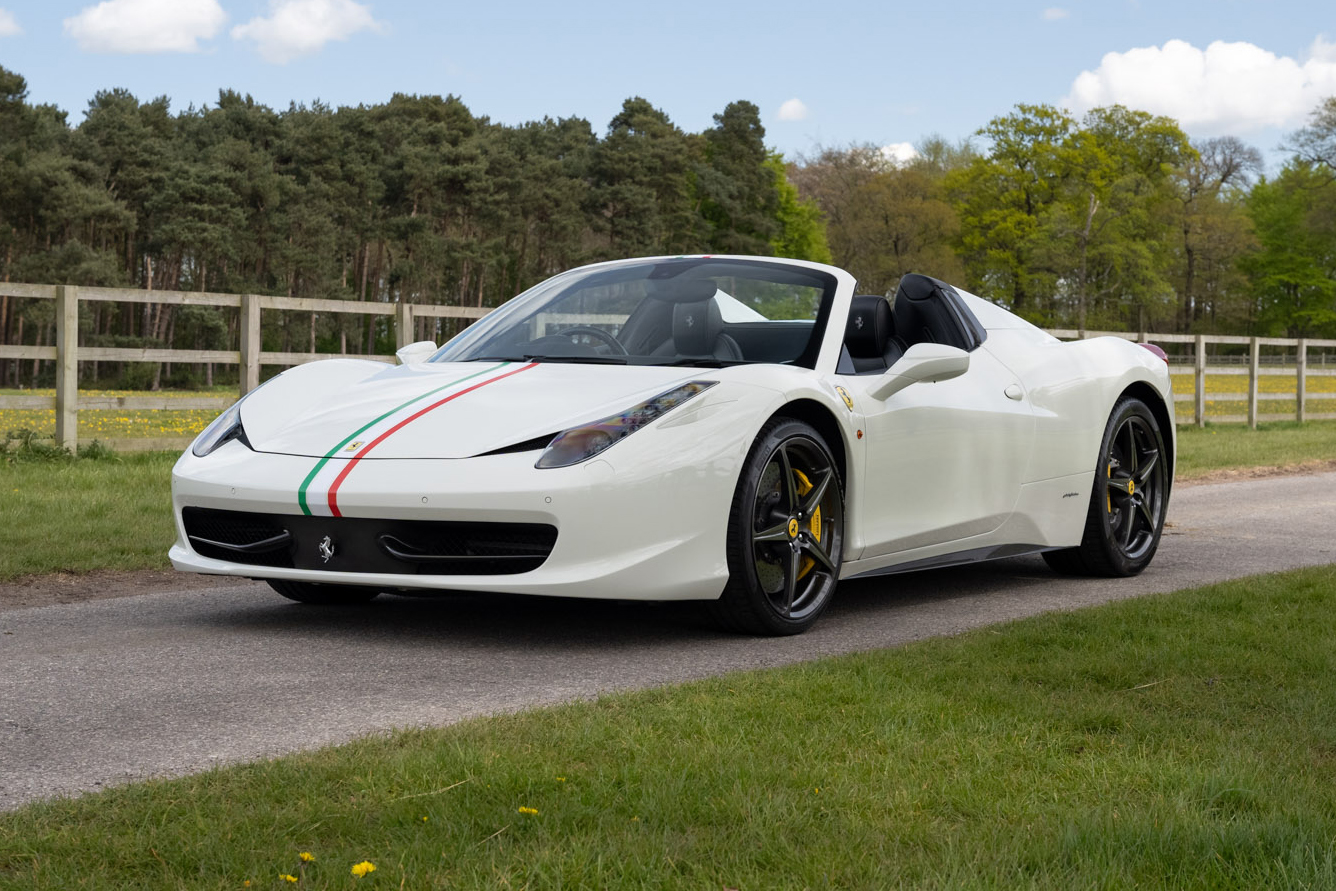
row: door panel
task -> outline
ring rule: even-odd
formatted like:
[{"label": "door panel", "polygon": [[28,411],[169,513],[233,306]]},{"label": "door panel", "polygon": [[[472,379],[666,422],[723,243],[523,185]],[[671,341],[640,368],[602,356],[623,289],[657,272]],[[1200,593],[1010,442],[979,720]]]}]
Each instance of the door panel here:
[{"label": "door panel", "polygon": [[858,499],[865,558],[971,537],[996,529],[1014,510],[1033,441],[1035,420],[1022,390],[1020,399],[1010,398],[1005,391],[1021,382],[983,347],[971,351],[970,369],[962,376],[937,383],[915,383],[881,403],[866,394],[877,376],[840,376],[841,384],[861,395],[857,402],[866,416],[866,466]]}]

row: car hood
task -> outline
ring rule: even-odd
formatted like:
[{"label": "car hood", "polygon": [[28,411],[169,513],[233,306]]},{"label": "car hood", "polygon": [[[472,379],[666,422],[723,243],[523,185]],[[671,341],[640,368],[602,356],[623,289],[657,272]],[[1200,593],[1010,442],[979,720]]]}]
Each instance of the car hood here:
[{"label": "car hood", "polygon": [[317,457],[332,455],[373,459],[466,458],[522,443],[621,412],[686,380],[717,379],[718,369],[510,362],[428,363],[377,369],[369,363],[334,360],[297,367],[254,392],[241,405],[241,418],[249,443],[255,451]]}]

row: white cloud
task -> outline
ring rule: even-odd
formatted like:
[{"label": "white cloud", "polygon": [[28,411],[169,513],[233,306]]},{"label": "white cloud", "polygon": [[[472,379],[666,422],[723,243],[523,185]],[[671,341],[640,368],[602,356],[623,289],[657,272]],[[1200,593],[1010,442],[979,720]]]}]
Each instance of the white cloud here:
[{"label": "white cloud", "polygon": [[1326,41],[1325,35],[1319,35],[1310,49],[1310,61],[1316,61],[1320,63],[1336,63],[1336,43]]},{"label": "white cloud", "polygon": [[808,108],[800,99],[795,97],[782,103],[778,112],[778,120],[783,121],[799,121],[805,119],[808,115]]},{"label": "white cloud", "polygon": [[881,148],[880,152],[885,159],[899,166],[910,162],[919,157],[919,153],[911,143],[905,142],[887,144]]},{"label": "white cloud", "polygon": [[270,63],[283,64],[298,57],[315,53],[331,40],[345,40],[363,30],[382,31],[384,26],[373,18],[369,7],[349,0],[270,0],[270,16],[255,18],[245,24],[234,27],[231,32],[232,38],[254,40],[261,56]]},{"label": "white cloud", "polygon": [[0,37],[15,36],[23,33],[12,13],[5,9],[0,8]]},{"label": "white cloud", "polygon": [[1097,70],[1082,72],[1073,83],[1065,104],[1077,113],[1115,103],[1174,118],[1195,135],[1243,134],[1263,128],[1297,126],[1322,99],[1336,92],[1336,45],[1317,37],[1305,62],[1277,55],[1247,42],[1213,42],[1203,51],[1182,40],[1172,40],[1162,45],[1105,54]]},{"label": "white cloud", "polygon": [[86,7],[76,15],[63,21],[65,33],[75,39],[81,49],[94,52],[123,53],[198,52],[198,40],[213,38],[225,24],[227,17],[217,0],[107,0],[95,6]]},{"label": "white cloud", "polygon": [[1051,7],[1044,10],[1041,14],[1041,18],[1046,21],[1054,21],[1068,18],[1070,14],[1067,9],[1056,7]]}]

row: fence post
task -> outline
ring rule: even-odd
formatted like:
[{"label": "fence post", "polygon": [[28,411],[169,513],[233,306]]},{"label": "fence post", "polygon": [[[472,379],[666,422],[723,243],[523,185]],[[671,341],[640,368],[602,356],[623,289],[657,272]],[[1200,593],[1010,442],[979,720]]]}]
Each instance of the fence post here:
[{"label": "fence post", "polygon": [[253,294],[242,294],[240,300],[240,356],[241,362],[240,385],[240,395],[244,396],[259,386],[261,339],[261,311],[260,296]]},{"label": "fence post", "polygon": [[74,286],[57,286],[56,291],[56,442],[59,447],[73,451],[77,449],[78,363],[78,288]]},{"label": "fence post", "polygon": [[1258,384],[1260,357],[1260,349],[1257,337],[1251,337],[1249,344],[1249,380],[1248,403],[1248,424],[1250,429],[1255,429],[1257,425],[1258,389]]},{"label": "fence post", "polygon": [[1204,335],[1198,334],[1195,340],[1194,393],[1195,425],[1200,428],[1205,427],[1205,398],[1206,344]]},{"label": "fence post", "polygon": [[1307,339],[1301,337],[1297,342],[1297,382],[1296,397],[1297,401],[1296,420],[1302,424],[1305,420],[1306,377],[1307,361]]},{"label": "fence post", "polygon": [[395,324],[395,331],[396,351],[413,342],[414,334],[412,305],[404,302],[396,303]]}]

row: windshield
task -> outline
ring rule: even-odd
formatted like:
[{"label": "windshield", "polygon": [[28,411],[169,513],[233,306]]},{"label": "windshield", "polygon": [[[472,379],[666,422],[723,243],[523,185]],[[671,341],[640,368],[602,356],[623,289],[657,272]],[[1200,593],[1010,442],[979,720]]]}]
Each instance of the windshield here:
[{"label": "windshield", "polygon": [[446,344],[430,361],[525,360],[650,365],[718,366],[748,363],[784,363],[813,367],[836,286],[836,277],[818,270],[776,262],[709,258],[679,258],[631,261],[577,269],[551,278],[513,299]]}]

